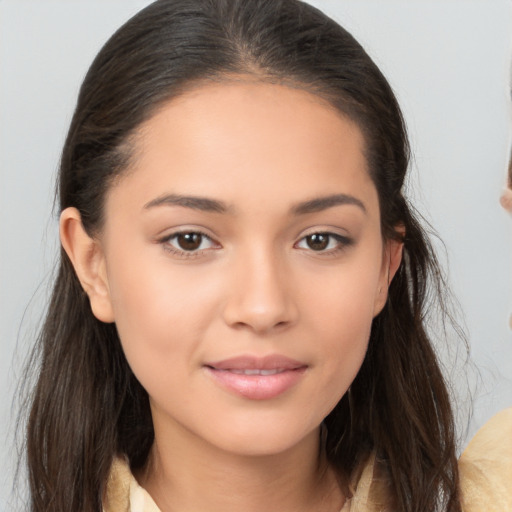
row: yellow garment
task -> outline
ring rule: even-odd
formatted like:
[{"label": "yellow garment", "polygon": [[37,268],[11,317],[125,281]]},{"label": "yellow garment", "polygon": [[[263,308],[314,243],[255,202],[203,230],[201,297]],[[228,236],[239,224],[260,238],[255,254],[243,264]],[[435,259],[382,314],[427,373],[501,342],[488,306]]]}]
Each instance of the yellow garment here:
[{"label": "yellow garment", "polygon": [[[459,461],[460,477],[464,512],[512,512],[512,407],[496,415],[479,431],[467,447]],[[117,459],[114,463],[110,474],[104,506],[104,512],[160,512],[152,498],[137,482],[131,473],[127,463],[121,459]],[[341,512],[375,512],[383,510],[371,505],[373,488],[375,487],[374,462],[373,457],[364,469],[356,485],[353,497],[346,503]]]},{"label": "yellow garment", "polygon": [[469,444],[459,460],[459,465],[464,512],[512,512],[512,408],[503,411],[492,418],[485,426],[481,428]]}]

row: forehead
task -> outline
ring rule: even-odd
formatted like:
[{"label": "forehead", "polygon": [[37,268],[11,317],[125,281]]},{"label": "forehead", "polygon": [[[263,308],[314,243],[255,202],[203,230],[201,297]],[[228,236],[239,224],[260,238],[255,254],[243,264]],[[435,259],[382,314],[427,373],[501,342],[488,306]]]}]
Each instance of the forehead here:
[{"label": "forehead", "polygon": [[135,155],[126,181],[133,181],[137,193],[150,201],[160,188],[160,193],[184,193],[225,198],[227,203],[237,200],[249,202],[275,199],[279,202],[298,202],[306,197],[351,192],[350,188],[360,188],[362,193],[375,192],[366,167],[363,136],[358,126],[321,98],[307,91],[282,85],[251,81],[230,81],[199,86],[164,104],[155,115],[141,126],[135,139]]}]

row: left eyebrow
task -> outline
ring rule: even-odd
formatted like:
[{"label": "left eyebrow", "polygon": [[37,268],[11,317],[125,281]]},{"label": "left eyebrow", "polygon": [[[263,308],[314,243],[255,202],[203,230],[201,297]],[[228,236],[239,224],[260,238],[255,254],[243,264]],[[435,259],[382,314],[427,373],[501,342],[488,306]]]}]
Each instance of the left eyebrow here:
[{"label": "left eyebrow", "polygon": [[367,210],[363,202],[354,196],[346,194],[336,194],[323,197],[316,198],[303,202],[296,204],[298,205],[293,206],[291,210],[292,214],[299,215],[307,214],[322,211],[335,206],[346,205],[353,205],[358,207],[366,214]]}]

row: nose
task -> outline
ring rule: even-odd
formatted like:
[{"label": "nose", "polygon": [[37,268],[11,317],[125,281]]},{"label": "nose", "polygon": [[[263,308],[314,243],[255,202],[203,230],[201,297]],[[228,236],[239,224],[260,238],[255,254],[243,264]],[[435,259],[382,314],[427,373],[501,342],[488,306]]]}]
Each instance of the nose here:
[{"label": "nose", "polygon": [[225,322],[233,328],[248,329],[259,334],[263,334],[278,330],[284,329],[294,324],[298,318],[298,310],[295,297],[291,289],[293,285],[290,273],[286,271],[285,264],[269,251],[260,251],[258,255],[253,253],[250,257],[242,258],[234,264],[229,294],[223,313]]}]

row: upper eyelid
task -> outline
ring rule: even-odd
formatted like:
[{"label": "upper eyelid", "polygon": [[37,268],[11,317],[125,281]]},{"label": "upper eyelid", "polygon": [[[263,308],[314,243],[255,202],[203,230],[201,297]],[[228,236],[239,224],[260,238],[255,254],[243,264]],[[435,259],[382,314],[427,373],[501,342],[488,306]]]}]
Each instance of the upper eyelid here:
[{"label": "upper eyelid", "polygon": [[343,242],[348,243],[353,241],[353,238],[347,235],[343,235],[338,233],[326,231],[313,231],[304,235],[299,238],[298,239],[296,243],[298,243],[302,241],[308,237],[314,235],[323,235],[334,238],[335,239],[343,243]]},{"label": "upper eyelid", "polygon": [[173,230],[173,231],[162,236],[162,238],[172,238],[176,236],[178,236],[182,234],[199,234],[208,238],[212,239],[213,237],[204,231],[200,229],[176,229],[178,230]]},{"label": "upper eyelid", "polygon": [[213,245],[221,245],[215,238],[208,234],[202,231],[198,230],[190,230],[184,229],[186,230],[181,230],[175,231],[167,235],[160,238],[161,241],[168,241],[177,237],[184,234],[198,234],[212,242]]},{"label": "upper eyelid", "polygon": [[194,233],[200,234],[212,240],[212,241],[216,241],[217,237],[210,232],[210,230],[197,226],[179,226],[181,227],[169,228],[161,231],[161,233],[154,238],[159,241],[172,238],[181,234]]},{"label": "upper eyelid", "polygon": [[315,234],[322,234],[349,239],[354,238],[347,229],[339,227],[327,226],[316,226],[302,230],[297,236],[296,239],[299,240],[308,236]]}]

